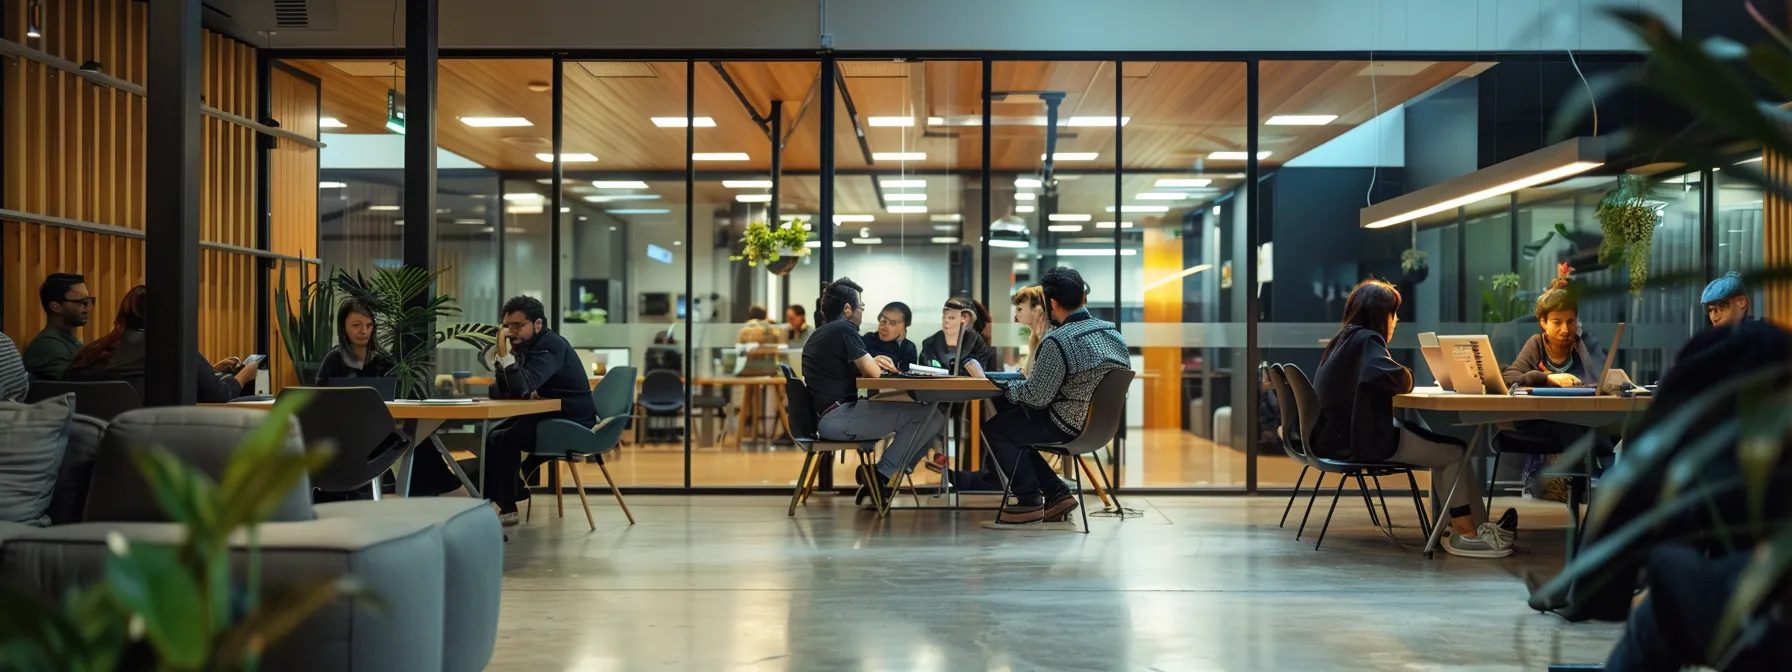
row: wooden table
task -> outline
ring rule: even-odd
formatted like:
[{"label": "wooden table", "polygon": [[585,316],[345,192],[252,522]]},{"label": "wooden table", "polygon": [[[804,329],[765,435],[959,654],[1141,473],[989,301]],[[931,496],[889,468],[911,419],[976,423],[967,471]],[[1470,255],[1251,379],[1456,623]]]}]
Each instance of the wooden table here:
[{"label": "wooden table", "polygon": [[[858,378],[856,384],[861,390],[894,391],[908,392],[917,402],[933,405],[937,409],[943,403],[966,403],[970,421],[968,447],[971,470],[980,468],[981,436],[981,400],[997,397],[1003,393],[1003,389],[985,378],[957,377],[923,378],[881,377],[876,378]],[[950,475],[957,456],[956,447],[948,442],[946,446],[949,459],[941,474],[940,486],[943,493],[951,480]],[[952,489],[953,505],[956,506],[957,491]]]},{"label": "wooden table", "polygon": [[[400,461],[397,489],[399,496],[408,496],[416,449],[427,440],[435,447],[455,475],[474,497],[481,497],[484,488],[485,472],[484,448],[492,421],[521,416],[558,412],[562,406],[559,399],[502,400],[481,399],[469,404],[427,404],[405,401],[385,402],[393,418],[404,422],[406,432],[414,439]],[[482,423],[478,454],[481,458],[479,479],[476,485],[460,468],[436,433],[447,421],[477,421]],[[266,410],[273,408],[274,401],[260,401],[219,404],[200,404],[204,406]]]},{"label": "wooden table", "polygon": [[[770,440],[776,437],[788,420],[783,390],[785,380],[780,376],[722,376],[718,377],[700,377],[690,380],[694,385],[700,387],[729,386],[741,386],[743,393],[734,436],[734,447],[739,450],[744,436],[750,436],[754,439]],[[761,420],[765,419],[759,412],[763,408],[768,391],[777,400],[774,404],[776,410],[777,426],[761,427]],[[727,434],[724,428],[724,439]]]},{"label": "wooden table", "polygon": [[[1465,457],[1465,465],[1471,465],[1476,448],[1485,440],[1491,450],[1493,426],[1529,420],[1545,420],[1594,428],[1622,423],[1627,417],[1647,410],[1651,398],[1606,396],[1566,397],[1521,395],[1478,395],[1447,392],[1437,388],[1418,388],[1411,393],[1395,396],[1395,409],[1429,410],[1456,413],[1462,426],[1472,425],[1476,428]],[[1435,520],[1425,551],[1427,559],[1432,556],[1448,518],[1435,502],[1447,502],[1465,477],[1476,478],[1472,468],[1459,469],[1456,482],[1451,484],[1450,494],[1439,500],[1435,495],[1437,484],[1433,483]],[[1576,516],[1570,515],[1568,547],[1571,554],[1575,546],[1578,523]]]}]

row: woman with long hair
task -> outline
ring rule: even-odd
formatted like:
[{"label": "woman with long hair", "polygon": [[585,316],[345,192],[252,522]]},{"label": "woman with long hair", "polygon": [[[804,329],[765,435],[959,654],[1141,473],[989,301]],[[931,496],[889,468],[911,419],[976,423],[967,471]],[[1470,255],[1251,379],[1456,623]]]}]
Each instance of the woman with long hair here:
[{"label": "woman with long hair", "polygon": [[1050,315],[1042,287],[1038,286],[1029,286],[1018,291],[1012,298],[1015,314],[1014,321],[1028,329],[1029,333],[1028,356],[1021,368],[1023,372],[1030,372],[1033,354],[1037,352],[1040,341],[1050,328]]},{"label": "woman with long hair", "polygon": [[[71,360],[68,379],[72,381],[94,381],[117,380],[128,382],[143,396],[145,386],[146,362],[147,292],[145,286],[139,285],[127,292],[119,306],[113,330],[83,347]],[[196,371],[197,401],[201,403],[223,403],[239,396],[245,388],[251,389],[258,372],[258,364],[244,364],[235,356],[208,365],[201,354],[194,352],[189,359]]]},{"label": "woman with long hair", "polygon": [[363,300],[350,298],[339,306],[336,317],[338,344],[326,354],[319,367],[315,384],[324,385],[332,378],[368,377],[375,378],[388,376],[393,366],[391,360],[377,347],[377,321],[373,309]]},{"label": "woman with long hair", "polygon": [[919,355],[919,363],[953,371],[959,348],[960,335],[966,338],[963,349],[967,374],[974,368],[980,370],[994,366],[998,356],[988,344],[992,330],[987,309],[980,303],[966,297],[954,297],[947,300],[942,309],[942,329],[924,340]]},{"label": "woman with long hair", "polygon": [[1454,532],[1444,548],[1453,555],[1482,558],[1504,557],[1512,553],[1511,541],[1516,532],[1516,513],[1508,512],[1499,525],[1487,523],[1478,479],[1467,461],[1467,444],[1414,424],[1404,424],[1394,419],[1393,396],[1410,392],[1413,387],[1411,372],[1392,358],[1387,345],[1397,325],[1402,296],[1390,283],[1372,279],[1361,282],[1349,295],[1341,328],[1324,349],[1314,382],[1319,408],[1308,446],[1319,457],[1365,463],[1391,463],[1431,468],[1433,501],[1445,492],[1451,493],[1447,506]]}]

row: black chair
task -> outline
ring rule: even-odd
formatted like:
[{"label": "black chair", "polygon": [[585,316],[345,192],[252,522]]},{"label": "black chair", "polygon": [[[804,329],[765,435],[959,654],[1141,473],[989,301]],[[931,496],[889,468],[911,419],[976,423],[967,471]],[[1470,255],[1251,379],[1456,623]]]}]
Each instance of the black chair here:
[{"label": "black chair", "polygon": [[74,382],[52,381],[32,381],[25,399],[25,403],[33,403],[49,398],[71,393],[76,396],[75,405],[76,412],[108,423],[119,414],[142,407],[141,397],[135,387],[123,381]]},{"label": "black chair", "polygon": [[[1308,472],[1312,469],[1311,460],[1306,452],[1299,429],[1299,421],[1295,407],[1291,401],[1292,394],[1289,390],[1286,375],[1279,363],[1267,366],[1267,374],[1281,411],[1279,439],[1286,454],[1303,466],[1278,527],[1285,527],[1286,520]],[[1321,472],[1320,481],[1325,475]],[[1316,481],[1315,489],[1319,487]]]},{"label": "black chair", "polygon": [[[1117,434],[1125,413],[1127,391],[1136,373],[1125,369],[1113,369],[1103,376],[1092,396],[1082,432],[1070,441],[1054,444],[1039,444],[1028,447],[1034,450],[1057,454],[1070,464],[1082,519],[1082,530],[1086,535],[1090,531],[1082,484],[1083,473],[1081,457],[1097,452],[1107,446]],[[1011,477],[998,462],[996,467],[1004,482],[1004,491],[1000,512],[1004,512],[1013,493]],[[1100,460],[1095,460],[1102,479],[1106,481],[1105,470],[1100,467]],[[1057,478],[1052,474],[1038,474],[1038,478]],[[1115,507],[1120,508],[1116,496]]]},{"label": "black chair", "polygon": [[[663,418],[674,416],[684,409],[684,384],[678,372],[668,369],[660,369],[647,372],[641,386],[639,402],[649,419],[656,417]],[[647,423],[648,439],[652,441],[652,430],[651,423]]]},{"label": "black chair", "polygon": [[412,437],[398,429],[379,391],[369,387],[287,387],[280,392],[280,398],[309,392],[312,400],[294,414],[308,448],[327,441],[336,451],[329,462],[311,476],[310,483],[315,489],[328,493],[353,492],[372,483],[372,499],[379,500],[382,487],[377,481],[400,459],[413,443]]},{"label": "black chair", "polygon": [[[1381,518],[1387,518],[1386,535],[1399,546],[1398,539],[1394,537],[1385,497],[1381,496],[1382,515],[1378,517],[1365,477],[1375,479],[1377,494],[1381,494],[1380,475],[1408,475],[1414,506],[1419,518],[1421,530],[1430,530],[1430,524],[1421,499],[1412,466],[1390,463],[1366,463],[1318,457],[1303,443],[1309,466],[1320,472],[1296,538],[1300,539],[1325,475],[1338,474],[1340,478],[1327,516],[1315,545],[1315,550],[1319,550],[1345,483],[1354,478],[1357,482],[1372,523],[1381,526]],[[1300,420],[1300,436],[1310,441],[1317,418],[1319,403],[1315,389],[1305,373],[1295,364],[1280,365],[1289,396],[1277,399],[1284,409],[1293,408]]]},{"label": "black chair", "polygon": [[[796,506],[806,500],[813,487],[812,482],[831,460],[836,451],[849,450],[857,452],[860,458],[861,469],[872,468],[871,456],[875,451],[878,441],[848,442],[825,441],[818,436],[817,417],[810,394],[802,380],[795,375],[793,369],[788,364],[779,364],[784,377],[787,403],[787,431],[794,443],[806,453],[786,515],[793,517]],[[873,503],[882,512],[884,506],[877,489],[869,488]]]}]

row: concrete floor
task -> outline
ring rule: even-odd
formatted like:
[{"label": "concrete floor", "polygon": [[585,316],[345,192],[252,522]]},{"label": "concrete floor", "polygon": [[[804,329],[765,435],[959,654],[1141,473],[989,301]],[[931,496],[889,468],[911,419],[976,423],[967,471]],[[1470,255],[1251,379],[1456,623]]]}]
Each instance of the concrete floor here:
[{"label": "concrete floor", "polygon": [[769,497],[634,497],[629,501],[639,524],[630,527],[607,493],[591,497],[599,529],[590,533],[576,499],[568,496],[566,518],[554,519],[552,497],[537,495],[534,520],[510,531],[495,670],[1540,670],[1551,662],[1600,662],[1621,631],[1618,624],[1573,624],[1526,609],[1522,572],[1560,568],[1564,517],[1561,505],[1513,500],[1523,520],[1519,554],[1505,560],[1423,559],[1412,507],[1390,500],[1404,552],[1370,526],[1360,505],[1344,499],[1322,550],[1293,539],[1299,506],[1288,529],[1277,528],[1285,498],[1132,497],[1124,501],[1143,515],[1125,520],[1096,517],[1090,536],[1063,530],[993,531],[978,526],[988,512],[894,511],[881,525],[840,497],[817,496],[792,519],[785,517],[786,499]]}]

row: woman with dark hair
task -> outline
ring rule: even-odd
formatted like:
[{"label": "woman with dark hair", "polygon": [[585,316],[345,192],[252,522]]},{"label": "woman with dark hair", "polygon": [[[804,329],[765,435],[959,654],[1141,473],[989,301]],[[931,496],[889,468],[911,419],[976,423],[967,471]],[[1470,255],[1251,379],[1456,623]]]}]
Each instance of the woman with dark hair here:
[{"label": "woman with dark hair", "polygon": [[[145,286],[139,285],[128,292],[121,301],[113,331],[86,345],[73,356],[67,376],[71,382],[118,380],[130,383],[142,397],[145,388],[146,360],[147,291]],[[202,355],[196,352],[189,357],[196,372],[197,401],[201,403],[223,403],[239,396],[245,388],[251,389],[258,372],[258,364],[244,364],[235,356],[208,365]]]},{"label": "woman with dark hair", "polygon": [[953,371],[961,334],[966,338],[963,349],[965,356],[965,375],[975,375],[999,361],[995,352],[988,344],[991,327],[987,310],[980,303],[965,297],[954,297],[945,302],[942,312],[942,330],[924,340],[919,355],[919,363]]},{"label": "woman with dark hair", "polygon": [[867,352],[871,354],[881,369],[888,372],[899,373],[906,371],[909,365],[918,362],[918,353],[914,343],[906,338],[907,329],[911,326],[913,317],[911,309],[903,302],[891,302],[886,305],[878,315],[878,325],[876,331],[864,333],[862,337]]},{"label": "woman with dark hair", "polygon": [[378,347],[375,337],[377,322],[373,309],[362,299],[348,299],[340,305],[336,316],[338,344],[326,354],[321,363],[314,384],[321,386],[331,379],[361,377],[374,378],[385,377],[391,374],[393,363]]},{"label": "woman with dark hair", "polygon": [[1447,506],[1454,533],[1444,547],[1451,554],[1482,559],[1511,555],[1511,540],[1516,531],[1516,513],[1510,513],[1497,525],[1487,523],[1478,478],[1466,461],[1467,445],[1455,439],[1432,432],[1420,425],[1399,423],[1394,417],[1393,396],[1410,392],[1413,387],[1411,372],[1391,358],[1387,344],[1394,332],[1402,296],[1390,283],[1372,279],[1361,282],[1349,295],[1341,328],[1324,349],[1314,382],[1320,408],[1307,445],[1319,457],[1368,463],[1392,463],[1431,468],[1433,501],[1443,493],[1451,493]]}]

